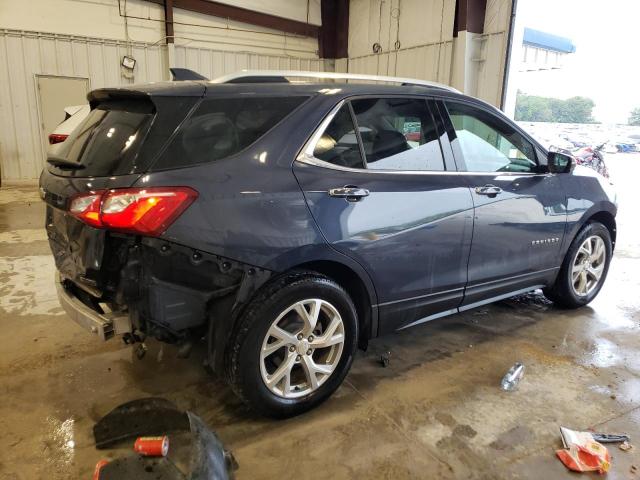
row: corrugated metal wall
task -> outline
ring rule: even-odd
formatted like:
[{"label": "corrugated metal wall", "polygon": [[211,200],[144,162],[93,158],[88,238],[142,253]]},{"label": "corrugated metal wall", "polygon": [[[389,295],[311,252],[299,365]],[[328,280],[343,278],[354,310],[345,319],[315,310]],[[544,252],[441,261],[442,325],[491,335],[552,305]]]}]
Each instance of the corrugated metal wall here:
[{"label": "corrugated metal wall", "polygon": [[185,68],[191,69],[211,78],[217,77],[244,69],[270,69],[316,71],[323,71],[323,61],[316,58],[299,58],[291,56],[268,55],[249,52],[222,51],[184,46],[175,46],[176,65]]},{"label": "corrugated metal wall", "polygon": [[349,58],[348,69],[350,73],[357,73],[383,75],[427,79],[447,84],[450,83],[452,52],[452,39],[441,42],[404,48],[388,53],[373,54]]},{"label": "corrugated metal wall", "polygon": [[505,55],[508,36],[506,32],[489,33],[477,36],[481,42],[480,54],[477,69],[477,81],[476,90],[470,93],[475,96],[492,104],[499,107],[501,103],[503,76],[506,56]]},{"label": "corrugated metal wall", "polygon": [[[474,50],[479,54],[470,59],[460,54],[460,38],[453,38],[453,29],[456,0],[350,0],[349,59],[336,62],[337,68],[348,72],[398,76],[430,80],[452,85],[467,93],[499,106],[501,102],[502,87],[512,1],[508,0],[487,0],[483,34],[473,34]],[[379,45],[380,53],[372,53],[375,42]],[[460,78],[460,69],[470,80]]]},{"label": "corrugated metal wall", "polygon": [[[126,79],[120,72],[120,60],[127,51],[127,45],[122,41],[76,36],[0,29],[0,169],[3,180],[36,179],[39,175],[44,163],[46,148],[41,130],[36,87],[36,75],[51,75],[89,78],[91,89],[133,83],[165,80],[168,73],[165,46],[132,42],[131,54],[137,61],[134,80]],[[265,55],[246,52],[221,51],[177,45],[175,49],[176,66],[193,69],[211,78],[246,68],[275,68],[293,70],[322,70],[323,62],[317,59],[303,59],[290,56]]]},{"label": "corrugated metal wall", "polygon": [[504,71],[506,64],[506,52],[509,39],[509,27],[513,2],[509,0],[487,0],[484,27],[484,33],[480,35],[482,44],[479,57],[481,60],[478,66],[477,88],[474,95],[496,106],[500,106],[501,102]]}]

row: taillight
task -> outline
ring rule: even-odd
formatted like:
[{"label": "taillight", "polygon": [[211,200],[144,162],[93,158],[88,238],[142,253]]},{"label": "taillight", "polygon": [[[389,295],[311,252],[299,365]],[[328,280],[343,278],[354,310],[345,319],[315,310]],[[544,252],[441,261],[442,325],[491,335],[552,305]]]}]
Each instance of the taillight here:
[{"label": "taillight", "polygon": [[118,189],[90,192],[75,197],[70,204],[70,212],[84,222],[95,227],[151,236],[157,236],[164,232],[175,219],[197,198],[198,194],[195,190],[185,187],[155,187],[153,188],[140,188]]},{"label": "taillight", "polygon": [[68,138],[68,134],[57,134],[53,133],[49,135],[48,139],[50,144],[55,144],[63,142]]},{"label": "taillight", "polygon": [[84,222],[95,227],[101,227],[102,225],[100,218],[100,205],[104,191],[99,192],[92,192],[76,196],[71,202],[69,210],[72,214]]}]

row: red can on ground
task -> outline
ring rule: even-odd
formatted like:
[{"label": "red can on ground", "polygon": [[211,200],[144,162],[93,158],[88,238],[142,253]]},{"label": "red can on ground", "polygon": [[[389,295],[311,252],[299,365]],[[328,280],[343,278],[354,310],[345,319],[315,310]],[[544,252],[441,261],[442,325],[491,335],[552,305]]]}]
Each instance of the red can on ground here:
[{"label": "red can on ground", "polygon": [[159,436],[155,437],[141,437],[137,438],[134,444],[134,451],[143,456],[160,456],[164,457],[168,454],[169,444],[169,440],[167,436]]}]

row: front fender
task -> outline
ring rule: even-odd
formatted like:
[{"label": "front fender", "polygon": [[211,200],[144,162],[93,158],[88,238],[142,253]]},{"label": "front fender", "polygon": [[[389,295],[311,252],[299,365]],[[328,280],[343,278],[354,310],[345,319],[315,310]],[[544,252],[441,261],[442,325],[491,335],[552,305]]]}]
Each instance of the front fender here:
[{"label": "front fender", "polygon": [[612,185],[608,180],[589,168],[578,166],[572,174],[563,176],[563,184],[567,199],[567,223],[563,249],[563,257],[571,243],[583,226],[595,216],[599,216],[611,223],[608,227],[613,227],[612,237],[615,241],[615,218],[617,214],[617,195]]}]

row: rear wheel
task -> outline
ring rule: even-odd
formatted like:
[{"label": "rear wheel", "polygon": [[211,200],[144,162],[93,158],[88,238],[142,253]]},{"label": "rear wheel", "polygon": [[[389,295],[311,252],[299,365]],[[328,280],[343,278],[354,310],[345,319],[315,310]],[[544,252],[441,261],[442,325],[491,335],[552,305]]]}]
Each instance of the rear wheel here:
[{"label": "rear wheel", "polygon": [[287,417],[299,414],[312,408],[328,398],[339,386],[350,368],[357,345],[357,317],[354,305],[346,291],[331,279],[311,272],[297,272],[280,277],[265,288],[251,301],[241,319],[227,356],[227,375],[234,390],[245,402],[264,415],[275,417]]},{"label": "rear wheel", "polygon": [[574,239],[566,255],[555,283],[544,291],[545,295],[560,306],[567,308],[577,308],[587,304],[595,298],[602,287],[607,275],[612,253],[612,248],[610,232],[605,226],[596,221],[585,226]]}]

